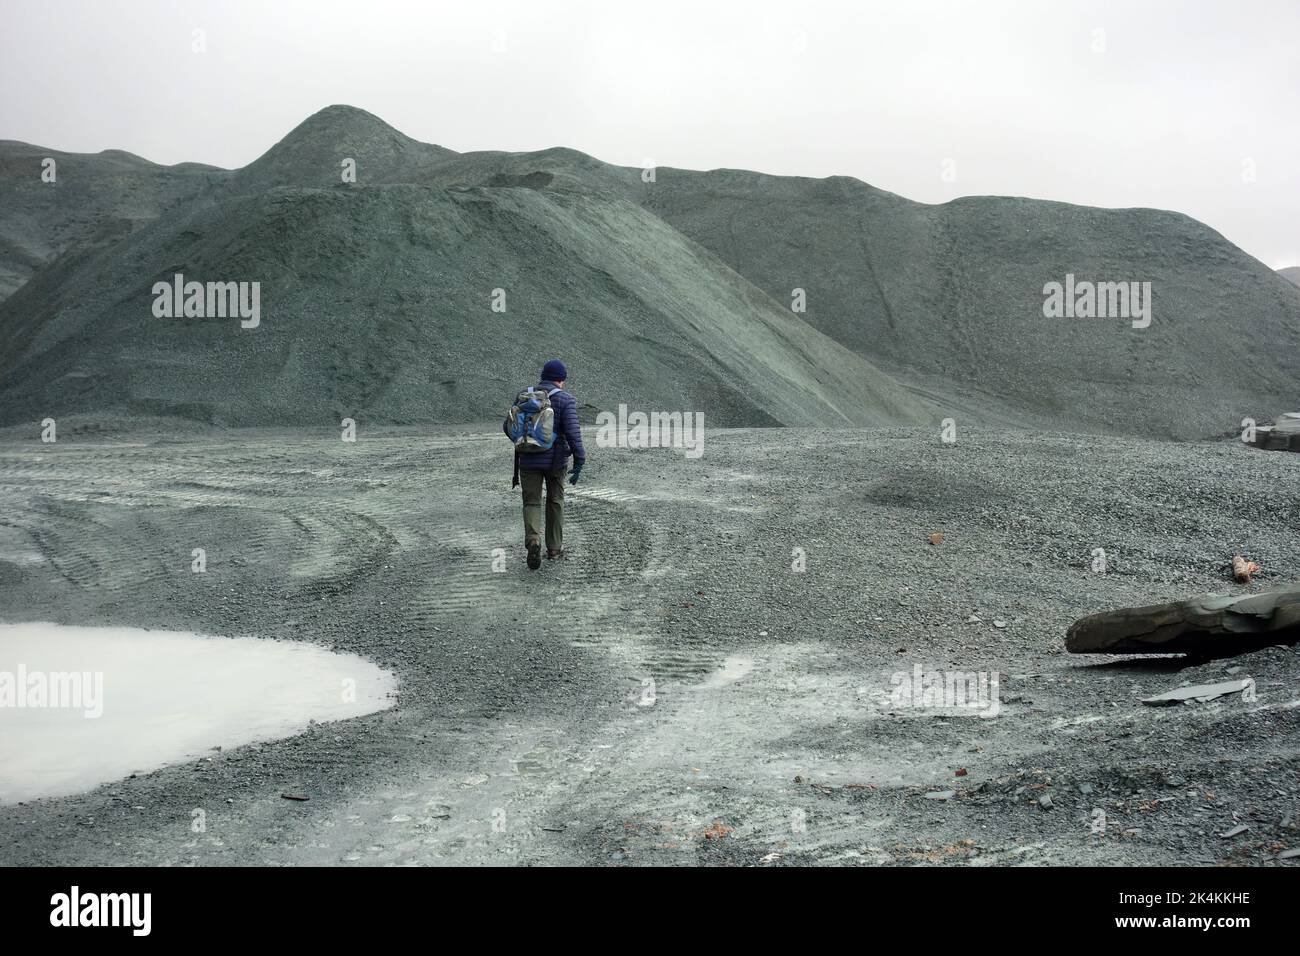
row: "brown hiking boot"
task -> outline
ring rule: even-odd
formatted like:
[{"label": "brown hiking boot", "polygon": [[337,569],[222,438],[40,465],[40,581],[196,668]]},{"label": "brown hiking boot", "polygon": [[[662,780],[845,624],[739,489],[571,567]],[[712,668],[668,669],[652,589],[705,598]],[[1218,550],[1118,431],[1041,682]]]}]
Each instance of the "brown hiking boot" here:
[{"label": "brown hiking boot", "polygon": [[530,569],[535,570],[540,567],[541,560],[540,556],[541,546],[537,541],[527,545],[527,564]]},{"label": "brown hiking boot", "polygon": [[554,550],[547,549],[547,560],[561,559],[564,558],[565,554],[564,549]]}]

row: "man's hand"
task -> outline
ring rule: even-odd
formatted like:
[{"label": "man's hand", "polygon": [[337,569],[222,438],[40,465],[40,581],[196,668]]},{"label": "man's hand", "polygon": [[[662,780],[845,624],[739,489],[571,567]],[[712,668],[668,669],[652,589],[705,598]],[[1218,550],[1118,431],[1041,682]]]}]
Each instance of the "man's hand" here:
[{"label": "man's hand", "polygon": [[569,478],[569,484],[575,484],[578,482],[585,460],[586,459],[575,459],[572,471]]}]

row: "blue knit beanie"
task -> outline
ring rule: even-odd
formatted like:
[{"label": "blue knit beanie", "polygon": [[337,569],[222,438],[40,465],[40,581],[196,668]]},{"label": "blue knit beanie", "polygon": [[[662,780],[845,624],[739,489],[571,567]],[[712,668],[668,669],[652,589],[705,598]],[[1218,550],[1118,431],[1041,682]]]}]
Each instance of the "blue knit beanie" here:
[{"label": "blue knit beanie", "polygon": [[567,370],[564,364],[558,359],[552,359],[545,364],[542,370],[542,378],[544,381],[559,382],[567,380]]}]

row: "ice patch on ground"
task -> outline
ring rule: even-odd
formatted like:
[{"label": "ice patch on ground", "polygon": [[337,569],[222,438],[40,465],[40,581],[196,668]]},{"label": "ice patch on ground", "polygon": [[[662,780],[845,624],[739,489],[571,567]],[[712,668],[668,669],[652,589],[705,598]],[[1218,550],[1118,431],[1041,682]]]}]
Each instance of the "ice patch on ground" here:
[{"label": "ice patch on ground", "polygon": [[211,754],[213,750],[295,735],[310,723],[355,718],[393,705],[395,677],[357,655],[335,653],[316,645],[240,637],[231,638],[117,627],[71,627],[48,623],[0,624],[0,804],[79,793],[115,779]]}]

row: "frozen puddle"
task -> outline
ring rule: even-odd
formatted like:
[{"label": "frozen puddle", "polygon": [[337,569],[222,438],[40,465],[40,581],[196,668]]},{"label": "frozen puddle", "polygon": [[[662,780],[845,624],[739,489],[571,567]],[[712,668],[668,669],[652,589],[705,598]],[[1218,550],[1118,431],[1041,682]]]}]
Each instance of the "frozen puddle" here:
[{"label": "frozen puddle", "polygon": [[355,655],[335,653],[314,645],[244,637],[230,638],[128,628],[71,627],[46,623],[0,624],[0,804],[81,792],[110,781],[251,742],[277,739],[297,734],[310,723],[358,717],[393,705],[394,675]]}]

